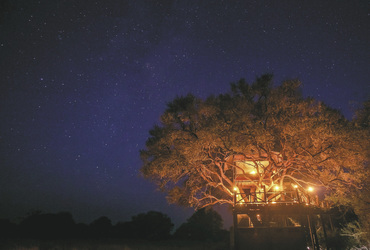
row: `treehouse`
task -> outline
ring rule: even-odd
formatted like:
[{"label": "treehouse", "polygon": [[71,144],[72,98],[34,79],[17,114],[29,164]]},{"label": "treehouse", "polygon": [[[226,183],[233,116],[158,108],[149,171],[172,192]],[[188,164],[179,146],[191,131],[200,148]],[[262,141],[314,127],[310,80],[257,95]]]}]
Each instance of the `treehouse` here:
[{"label": "treehouse", "polygon": [[[279,168],[282,164],[282,155],[276,152],[272,152],[269,156],[265,155],[255,156],[234,155],[226,159],[229,167],[230,165],[233,170],[233,181],[235,197],[235,204],[249,204],[251,205],[275,203],[300,203],[308,205],[318,205],[318,198],[313,193],[313,188],[308,186],[304,187],[297,183],[293,182],[289,179],[283,177],[279,172]],[[273,161],[273,165],[269,163]]]},{"label": "treehouse", "polygon": [[326,229],[318,218],[325,218],[324,211],[319,205],[318,197],[314,192],[312,187],[302,185],[282,176],[281,172],[283,161],[281,154],[274,152],[267,155],[252,156],[236,155],[231,156],[226,159],[227,167],[233,169],[234,209],[233,207],[234,227],[234,249],[242,249],[247,246],[251,249],[307,249],[308,245],[315,249],[319,248],[317,233],[316,228]]}]

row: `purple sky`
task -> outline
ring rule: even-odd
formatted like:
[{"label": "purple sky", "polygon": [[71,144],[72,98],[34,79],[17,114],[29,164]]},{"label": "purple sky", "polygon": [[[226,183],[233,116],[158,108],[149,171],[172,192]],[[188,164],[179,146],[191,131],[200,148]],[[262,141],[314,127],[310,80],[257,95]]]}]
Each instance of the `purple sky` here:
[{"label": "purple sky", "polygon": [[369,1],[315,1],[170,1],[128,1],[109,0],[101,1],[51,1],[7,0],[0,3],[0,215],[4,218],[16,219],[33,210],[48,212],[70,211],[76,221],[88,223],[104,214],[114,222],[129,220],[133,215],[155,209],[170,216],[177,226],[190,216],[193,210],[167,205],[164,194],[157,191],[154,185],[139,176],[140,167],[139,150],[144,148],[149,129],[157,123],[166,106],[173,98],[190,92],[201,98],[229,91],[229,83],[244,78],[250,82],[263,73],[273,73],[276,85],[289,78],[299,78],[303,83],[303,94],[323,101],[342,112],[350,119],[354,109],[369,96]]}]

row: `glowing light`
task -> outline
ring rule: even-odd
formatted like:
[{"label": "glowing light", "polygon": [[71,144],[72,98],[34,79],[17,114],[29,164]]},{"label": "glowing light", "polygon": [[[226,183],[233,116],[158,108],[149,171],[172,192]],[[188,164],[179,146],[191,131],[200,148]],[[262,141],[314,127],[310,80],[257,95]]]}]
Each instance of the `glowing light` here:
[{"label": "glowing light", "polygon": [[295,189],[298,188],[298,185],[294,184],[296,185],[293,185],[293,189],[294,187]]},{"label": "glowing light", "polygon": [[236,194],[237,204],[244,204],[245,202],[243,198],[242,198],[240,194]]},{"label": "glowing light", "polygon": [[256,217],[258,221],[262,222],[262,220],[260,214],[257,214]]},{"label": "glowing light", "polygon": [[236,191],[239,189],[236,187],[234,187],[233,190]]},{"label": "glowing light", "polygon": [[251,171],[250,174],[252,174],[252,175],[256,174],[256,171]]},{"label": "glowing light", "polygon": [[279,186],[275,186],[274,188],[276,192],[277,191],[280,189]]},{"label": "glowing light", "polygon": [[308,190],[310,192],[314,191],[314,188],[312,187],[308,187],[307,191]]}]

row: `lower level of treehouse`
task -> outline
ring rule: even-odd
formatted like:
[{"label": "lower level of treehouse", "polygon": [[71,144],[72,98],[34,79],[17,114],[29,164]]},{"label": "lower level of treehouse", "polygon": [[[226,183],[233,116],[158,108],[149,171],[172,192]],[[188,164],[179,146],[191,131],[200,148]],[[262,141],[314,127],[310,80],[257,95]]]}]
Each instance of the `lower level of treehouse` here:
[{"label": "lower level of treehouse", "polygon": [[308,206],[304,204],[293,204],[285,203],[283,204],[274,204],[262,205],[258,204],[240,205],[235,205],[233,213],[234,221],[234,225],[232,243],[232,248],[237,250],[246,249],[308,249],[320,249],[319,245],[326,245],[326,235],[328,230],[332,230],[331,220],[329,215],[322,209],[312,206]]},{"label": "lower level of treehouse", "polygon": [[255,249],[262,250],[266,249],[293,250],[298,250],[303,249],[307,250],[306,238],[306,234],[303,228],[253,228],[255,229],[242,228],[235,232],[235,249],[242,250],[249,249],[253,250]]}]

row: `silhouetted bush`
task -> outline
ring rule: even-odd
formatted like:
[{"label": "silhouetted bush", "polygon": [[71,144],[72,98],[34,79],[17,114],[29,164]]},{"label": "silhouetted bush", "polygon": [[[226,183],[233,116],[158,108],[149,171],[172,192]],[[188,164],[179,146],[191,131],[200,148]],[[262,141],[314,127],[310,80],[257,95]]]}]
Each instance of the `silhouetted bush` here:
[{"label": "silhouetted bush", "polygon": [[132,238],[134,237],[134,233],[132,231],[133,226],[131,221],[127,222],[118,222],[113,228],[113,237],[118,238],[123,238],[127,239]]},{"label": "silhouetted bush", "polygon": [[75,225],[74,232],[74,238],[78,238],[83,239],[90,238],[91,236],[89,228],[89,226],[83,223],[79,223]]},{"label": "silhouetted bush", "polygon": [[214,241],[223,240],[227,237],[227,231],[222,229],[223,223],[222,217],[215,211],[210,208],[205,208],[199,210],[193,214],[190,218],[177,229],[174,235],[174,237],[178,239],[189,240],[210,240]]},{"label": "silhouetted bush", "polygon": [[14,238],[17,234],[17,225],[14,223],[10,222],[10,220],[6,219],[0,219],[0,239]]},{"label": "silhouetted bush", "polygon": [[142,213],[132,217],[131,221],[126,223],[122,223],[117,225],[117,229],[124,233],[126,238],[142,239],[149,240],[161,240],[169,238],[174,225],[173,224],[168,216],[162,213],[154,211],[150,211],[147,213]]},{"label": "silhouetted bush", "polygon": [[[90,240],[109,239],[132,239],[150,241],[166,240],[172,238],[171,233],[174,225],[169,217],[161,212],[150,211],[146,213],[141,213],[131,218],[131,221],[123,222],[119,222],[113,226],[111,220],[104,216],[98,218],[88,225],[82,223],[76,224],[72,216],[69,212],[61,212],[56,214],[36,212],[28,215],[21,221],[19,225],[12,223],[8,220],[0,219],[0,230],[5,233],[0,234],[0,239],[12,239],[47,240],[82,239]],[[206,239],[215,240],[219,240],[224,239],[222,227],[222,218],[214,211],[210,209],[206,210],[199,210],[182,225],[176,232],[176,238],[186,240],[202,240]]]},{"label": "silhouetted bush", "polygon": [[105,216],[103,216],[93,221],[89,226],[90,235],[94,237],[102,238],[111,237],[112,235],[112,224],[110,219]]},{"label": "silhouetted bush", "polygon": [[68,238],[73,237],[75,227],[75,223],[72,216],[69,212],[61,212],[57,214],[44,214],[38,213],[32,214],[24,219],[19,226],[19,236],[26,238],[49,239]]}]

